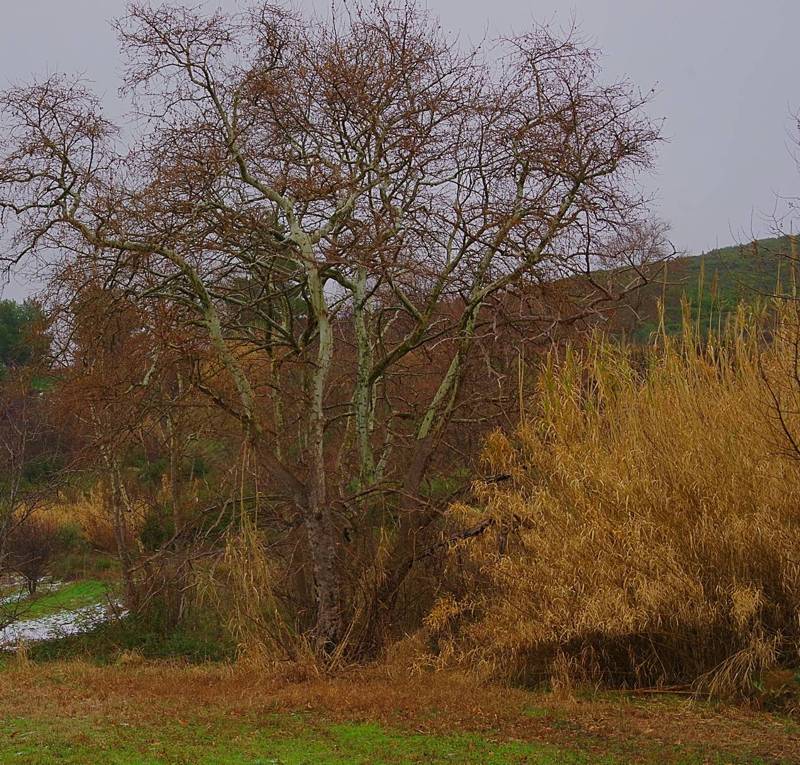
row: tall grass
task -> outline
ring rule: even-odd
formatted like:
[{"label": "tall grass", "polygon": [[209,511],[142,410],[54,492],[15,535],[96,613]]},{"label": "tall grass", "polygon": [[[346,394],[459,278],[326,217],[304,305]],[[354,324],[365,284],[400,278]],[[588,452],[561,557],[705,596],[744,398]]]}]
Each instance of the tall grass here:
[{"label": "tall grass", "polygon": [[257,663],[269,663],[295,658],[291,652],[295,645],[294,635],[282,616],[274,591],[275,583],[274,565],[267,555],[263,541],[250,520],[244,517],[238,530],[229,532],[223,554],[200,581],[201,605],[210,608],[221,620],[226,631],[235,642],[239,656]]},{"label": "tall grass", "polygon": [[[786,456],[765,380],[784,374],[795,334],[790,316],[783,316],[781,331],[762,336],[760,320],[741,309],[723,337],[701,342],[690,320],[679,339],[664,338],[643,353],[597,337],[582,350],[573,349],[550,359],[542,373],[535,405],[513,438],[494,433],[484,454],[489,473],[510,475],[511,480],[478,486],[478,503],[451,509],[458,522],[469,526],[489,517],[495,521],[487,533],[452,552],[452,586],[428,616],[427,625],[439,662],[476,666],[486,675],[528,682],[595,683],[617,686],[689,686],[719,693],[746,689],[775,665],[797,663],[800,636],[800,470],[796,461]],[[793,428],[791,398],[798,387],[787,381],[785,414]]]}]

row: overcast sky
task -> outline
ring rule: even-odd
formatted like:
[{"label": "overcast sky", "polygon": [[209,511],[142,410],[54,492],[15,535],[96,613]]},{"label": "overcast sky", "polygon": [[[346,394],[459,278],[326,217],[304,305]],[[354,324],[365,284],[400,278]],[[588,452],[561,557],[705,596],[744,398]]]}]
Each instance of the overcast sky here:
[{"label": "overcast sky", "polygon": [[[428,0],[427,6],[440,16],[444,25],[469,40],[521,30],[533,20],[567,24],[574,14],[584,35],[604,51],[604,65],[608,78],[626,75],[645,90],[655,86],[658,94],[650,109],[653,118],[664,117],[667,142],[661,148],[657,172],[648,185],[657,194],[658,214],[671,224],[673,238],[677,247],[695,252],[770,232],[766,216],[774,210],[776,195],[800,194],[800,176],[792,158],[792,113],[800,108],[800,83],[797,66],[800,0],[783,0],[495,0]],[[58,71],[79,72],[95,82],[114,117],[123,111],[116,94],[121,64],[109,19],[123,12],[126,0],[0,0],[0,86]],[[5,296],[21,297],[32,287],[18,281],[6,287]],[[330,0],[298,0],[299,7],[326,9]],[[207,0],[207,6],[235,8],[239,0]]]}]

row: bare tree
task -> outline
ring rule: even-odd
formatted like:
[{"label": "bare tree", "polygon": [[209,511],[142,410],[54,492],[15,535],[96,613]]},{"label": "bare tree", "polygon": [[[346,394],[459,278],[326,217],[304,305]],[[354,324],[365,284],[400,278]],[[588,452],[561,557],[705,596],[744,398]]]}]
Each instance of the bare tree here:
[{"label": "bare tree", "polygon": [[[476,346],[495,329],[507,299],[613,266],[615,284],[584,280],[578,303],[529,302],[528,335],[599,312],[647,278],[643,263],[627,249],[610,263],[609,246],[647,218],[645,201],[636,190],[635,174],[648,167],[658,133],[643,111],[647,99],[626,83],[602,84],[596,55],[571,34],[559,37],[542,28],[497,43],[489,59],[482,49],[465,51],[440,32],[436,21],[412,4],[355,4],[323,24],[262,3],[239,16],[133,3],[117,27],[129,63],[125,82],[139,116],[137,136],[126,146],[81,82],[60,76],[2,94],[5,132],[0,163],[0,208],[9,224],[11,260],[62,253],[62,264],[93,273],[131,298],[179,304],[215,351],[216,367],[200,369],[193,383],[240,423],[270,487],[305,528],[313,578],[317,645],[323,653],[339,648],[354,617],[362,619],[361,641],[373,641],[375,628],[419,556],[422,538],[439,512],[423,490],[436,450],[454,433]],[[471,396],[473,416],[484,416]]]},{"label": "bare tree", "polygon": [[29,594],[34,595],[40,582],[48,572],[50,566],[58,554],[64,550],[64,544],[58,525],[44,515],[32,514],[16,525],[9,537],[9,567],[23,577]]}]

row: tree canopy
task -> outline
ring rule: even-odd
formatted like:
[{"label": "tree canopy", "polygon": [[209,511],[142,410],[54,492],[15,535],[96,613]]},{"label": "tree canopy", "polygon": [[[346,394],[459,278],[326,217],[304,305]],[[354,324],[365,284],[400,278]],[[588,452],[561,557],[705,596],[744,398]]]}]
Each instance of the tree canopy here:
[{"label": "tree canopy", "polygon": [[[601,75],[598,55],[575,35],[537,27],[485,48],[462,46],[415,3],[353,3],[324,20],[260,2],[237,14],[136,2],[116,26],[127,62],[125,87],[138,120],[126,143],[83,81],[62,75],[8,89],[0,98],[5,134],[0,145],[0,211],[10,226],[9,260],[43,259],[52,265],[53,289],[67,317],[76,305],[104,305],[89,324],[98,337],[135,304],[140,317],[127,334],[141,353],[127,355],[126,420],[134,429],[143,418],[129,413],[132,394],[167,380],[172,393],[192,388],[240,425],[250,469],[270,491],[270,508],[279,518],[270,531],[303,527],[306,577],[313,633],[322,653],[336,652],[345,640],[371,646],[409,571],[424,558],[447,498],[430,490],[435,476],[474,449],[469,442],[499,422],[517,383],[511,360],[562,327],[601,319],[613,303],[648,280],[649,265],[664,257],[663,229],[649,225],[648,203],[637,184],[638,174],[649,169],[660,133],[645,111],[649,97],[626,81],[607,83]],[[173,364],[176,339],[202,352]],[[158,343],[152,330],[167,318],[171,328]],[[119,344],[120,332],[111,332],[105,353]],[[114,457],[108,444],[104,457],[113,473]]]}]

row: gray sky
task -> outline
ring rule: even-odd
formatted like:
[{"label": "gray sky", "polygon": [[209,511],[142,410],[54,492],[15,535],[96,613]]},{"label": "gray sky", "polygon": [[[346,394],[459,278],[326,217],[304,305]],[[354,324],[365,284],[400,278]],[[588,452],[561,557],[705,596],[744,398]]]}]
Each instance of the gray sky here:
[{"label": "gray sky", "polygon": [[[604,65],[608,78],[626,75],[645,90],[655,86],[658,94],[650,109],[653,118],[664,117],[668,142],[661,147],[658,170],[648,185],[656,194],[659,214],[671,224],[675,245],[692,253],[770,232],[767,217],[774,209],[776,194],[800,193],[800,177],[791,155],[792,112],[800,108],[800,82],[797,78],[797,33],[800,28],[799,0],[533,0],[492,0],[488,3],[465,0],[428,0],[427,6],[439,15],[445,27],[459,32],[466,41],[522,29],[533,20],[567,24],[574,13],[583,33],[605,52]],[[0,86],[57,71],[79,72],[95,82],[114,116],[123,109],[116,95],[121,64],[109,19],[123,12],[126,0],[0,0]],[[32,288],[19,280],[6,288],[5,296],[20,297]],[[326,9],[329,0],[299,0],[299,7]],[[236,8],[238,0],[207,0],[207,6]]]}]

